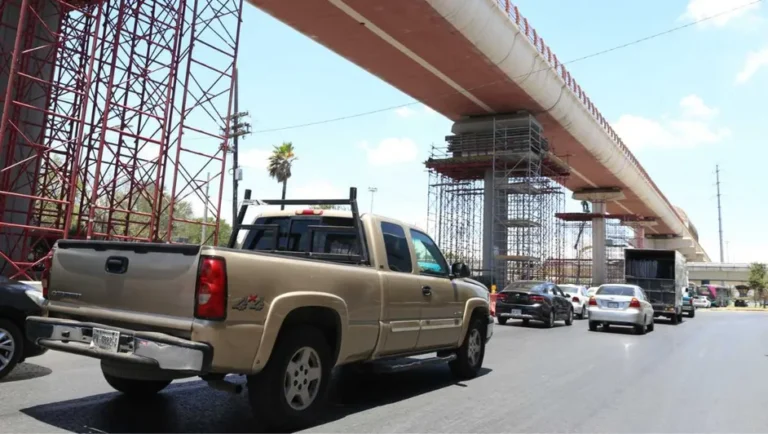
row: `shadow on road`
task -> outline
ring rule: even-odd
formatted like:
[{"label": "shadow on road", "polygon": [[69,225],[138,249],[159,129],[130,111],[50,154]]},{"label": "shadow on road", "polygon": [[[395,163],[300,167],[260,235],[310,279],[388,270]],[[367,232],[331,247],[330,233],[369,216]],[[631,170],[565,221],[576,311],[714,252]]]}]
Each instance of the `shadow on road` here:
[{"label": "shadow on road", "polygon": [[[499,327],[514,327],[530,329],[548,329],[543,322],[532,320],[527,324],[525,324],[521,321],[509,322],[504,325],[496,325]],[[561,321],[557,321],[552,328],[568,327]],[[573,326],[577,326],[580,322],[578,320],[574,320]]]},{"label": "shadow on road", "polygon": [[46,376],[52,373],[52,370],[46,367],[30,363],[21,363],[15,367],[13,371],[9,373],[6,377],[0,380],[0,384],[33,379]]},{"label": "shadow on road", "polygon": [[[72,432],[134,432],[139,433],[164,432],[261,432],[265,429],[253,418],[245,394],[236,396],[211,389],[201,380],[173,384],[155,397],[141,401],[130,400],[119,393],[109,393],[32,407],[21,411],[27,415],[47,424]],[[355,381],[340,380],[338,372],[330,391],[330,406],[324,417],[315,426],[341,419],[349,415],[406,399],[446,387],[465,385],[455,380],[446,365],[419,369],[393,374],[383,374],[355,377]],[[234,377],[235,382],[244,382],[244,377]],[[491,371],[483,369],[481,376]]]}]

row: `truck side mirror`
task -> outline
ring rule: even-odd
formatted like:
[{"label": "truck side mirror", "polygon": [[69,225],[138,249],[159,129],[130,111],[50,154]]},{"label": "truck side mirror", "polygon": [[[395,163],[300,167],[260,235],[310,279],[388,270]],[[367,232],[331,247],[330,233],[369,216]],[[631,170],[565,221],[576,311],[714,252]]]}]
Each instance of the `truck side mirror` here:
[{"label": "truck side mirror", "polygon": [[461,262],[456,262],[451,267],[451,272],[453,276],[461,278],[468,277],[470,276],[470,269],[465,263]]}]

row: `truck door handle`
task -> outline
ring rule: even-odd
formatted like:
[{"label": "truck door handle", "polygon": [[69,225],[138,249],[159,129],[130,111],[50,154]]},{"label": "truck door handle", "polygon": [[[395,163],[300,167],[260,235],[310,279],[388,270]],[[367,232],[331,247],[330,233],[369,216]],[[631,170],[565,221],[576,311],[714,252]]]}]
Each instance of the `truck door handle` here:
[{"label": "truck door handle", "polygon": [[106,260],[105,267],[105,271],[109,273],[116,274],[123,274],[127,271],[128,265],[128,258],[124,257],[116,256],[111,256]]},{"label": "truck door handle", "polygon": [[425,296],[430,296],[431,294],[431,287],[427,286],[422,286],[422,294]]}]

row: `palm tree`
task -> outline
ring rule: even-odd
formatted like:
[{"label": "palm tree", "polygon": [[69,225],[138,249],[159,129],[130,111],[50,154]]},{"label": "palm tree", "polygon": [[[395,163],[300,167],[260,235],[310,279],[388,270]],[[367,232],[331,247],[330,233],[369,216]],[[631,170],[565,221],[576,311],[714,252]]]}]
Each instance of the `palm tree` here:
[{"label": "palm tree", "polygon": [[[291,170],[293,162],[297,160],[294,148],[291,142],[284,142],[279,146],[274,146],[274,150],[269,158],[269,164],[268,166],[269,176],[278,182],[283,184],[282,189],[282,201],[286,198],[287,181],[291,176]],[[281,210],[284,210],[284,205],[281,205]]]}]

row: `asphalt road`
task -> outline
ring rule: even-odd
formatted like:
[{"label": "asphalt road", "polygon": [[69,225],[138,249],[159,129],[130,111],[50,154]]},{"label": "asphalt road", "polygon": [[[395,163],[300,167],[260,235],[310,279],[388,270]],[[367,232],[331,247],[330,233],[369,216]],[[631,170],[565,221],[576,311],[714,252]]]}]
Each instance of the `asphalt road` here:
[{"label": "asphalt road", "polygon": [[[308,431],[318,432],[765,432],[768,428],[768,314],[737,312],[699,312],[696,317],[676,326],[659,321],[654,332],[639,337],[622,331],[588,332],[586,321],[577,321],[570,327],[559,325],[553,329],[525,328],[517,322],[497,327],[487,350],[484,375],[461,384],[453,381],[446,367],[436,367],[373,377],[365,381],[336,388],[333,393],[333,406],[326,420]],[[25,364],[0,383],[0,432],[249,432],[259,429],[249,412],[245,398],[213,390],[195,380],[175,383],[155,399],[138,404],[128,402],[106,385],[95,360],[50,352]]]}]

